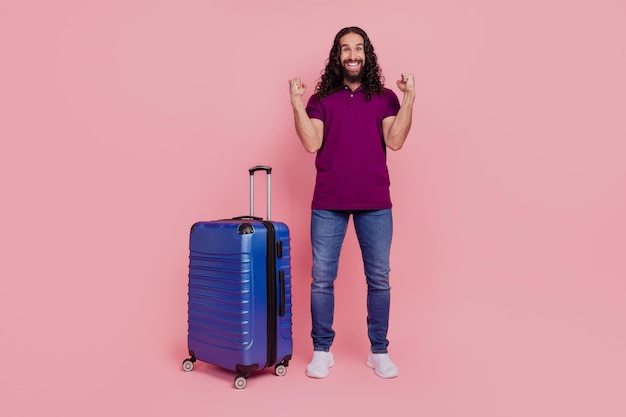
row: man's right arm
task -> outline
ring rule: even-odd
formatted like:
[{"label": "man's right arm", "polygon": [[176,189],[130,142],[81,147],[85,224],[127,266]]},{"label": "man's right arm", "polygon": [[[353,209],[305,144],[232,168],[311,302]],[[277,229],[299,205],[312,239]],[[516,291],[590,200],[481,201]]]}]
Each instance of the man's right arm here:
[{"label": "man's right arm", "polygon": [[307,87],[302,83],[300,78],[294,78],[289,81],[290,89],[291,102],[294,114],[294,120],[296,132],[304,147],[307,151],[312,153],[319,150],[323,142],[323,138],[324,124],[321,120],[309,117],[303,102],[303,95]]}]

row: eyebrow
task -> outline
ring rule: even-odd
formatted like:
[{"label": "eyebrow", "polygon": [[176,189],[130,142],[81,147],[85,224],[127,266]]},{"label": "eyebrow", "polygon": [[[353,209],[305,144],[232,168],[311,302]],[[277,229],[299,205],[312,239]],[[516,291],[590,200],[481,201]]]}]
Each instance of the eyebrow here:
[{"label": "eyebrow", "polygon": [[[340,47],[342,48],[348,46],[350,46],[350,44],[341,44]],[[361,43],[357,43],[357,44],[354,45],[356,46],[362,46],[365,44]]]}]

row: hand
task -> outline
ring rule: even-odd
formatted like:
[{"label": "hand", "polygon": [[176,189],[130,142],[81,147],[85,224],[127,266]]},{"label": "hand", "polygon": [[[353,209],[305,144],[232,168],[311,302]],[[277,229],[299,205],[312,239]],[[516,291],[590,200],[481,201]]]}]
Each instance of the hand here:
[{"label": "hand", "polygon": [[292,99],[298,97],[302,97],[304,94],[306,90],[306,86],[301,80],[299,77],[289,80],[290,88],[290,94]]},{"label": "hand", "polygon": [[408,73],[405,73],[401,74],[401,78],[402,79],[397,81],[398,88],[404,93],[415,93],[415,87],[414,78],[413,74]]}]

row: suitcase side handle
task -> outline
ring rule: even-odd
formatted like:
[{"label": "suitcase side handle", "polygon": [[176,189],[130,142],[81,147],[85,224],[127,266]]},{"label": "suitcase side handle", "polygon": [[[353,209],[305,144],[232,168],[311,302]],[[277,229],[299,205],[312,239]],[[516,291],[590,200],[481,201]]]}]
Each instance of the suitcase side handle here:
[{"label": "suitcase side handle", "polygon": [[258,171],[265,171],[267,180],[267,215],[266,220],[269,221],[271,220],[271,174],[272,168],[268,166],[260,165],[249,168],[250,180],[250,217],[255,217],[254,214],[254,174]]},{"label": "suitcase side handle", "polygon": [[285,285],[285,275],[283,270],[279,270],[279,292],[280,290],[279,297],[279,317],[284,317],[285,315],[286,298]]}]

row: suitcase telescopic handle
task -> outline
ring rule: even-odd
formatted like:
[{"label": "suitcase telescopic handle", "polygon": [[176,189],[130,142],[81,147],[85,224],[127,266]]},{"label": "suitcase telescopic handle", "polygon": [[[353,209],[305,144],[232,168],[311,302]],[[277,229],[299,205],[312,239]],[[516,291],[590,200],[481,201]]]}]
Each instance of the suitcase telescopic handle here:
[{"label": "suitcase telescopic handle", "polygon": [[265,171],[267,179],[267,196],[266,200],[267,204],[267,216],[266,220],[269,221],[271,220],[271,175],[272,167],[262,165],[252,166],[249,170],[250,178],[250,217],[254,218],[254,174],[258,171]]}]

